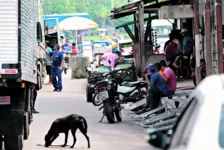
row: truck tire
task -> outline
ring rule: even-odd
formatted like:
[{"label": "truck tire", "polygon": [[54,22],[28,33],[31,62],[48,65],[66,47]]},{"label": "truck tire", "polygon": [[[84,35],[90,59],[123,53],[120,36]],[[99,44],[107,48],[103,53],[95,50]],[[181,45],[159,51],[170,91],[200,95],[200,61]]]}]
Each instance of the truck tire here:
[{"label": "truck tire", "polygon": [[40,90],[42,87],[42,80],[40,75],[37,75],[37,90]]},{"label": "truck tire", "polygon": [[2,135],[0,135],[0,150],[2,150],[2,146],[3,140]]},{"label": "truck tire", "polygon": [[29,115],[27,112],[24,116],[24,140],[27,140],[29,136],[30,132],[29,123]]},{"label": "truck tire", "polygon": [[17,136],[5,136],[4,142],[5,148],[5,150],[22,150],[23,148],[23,136],[21,135]]},{"label": "truck tire", "polygon": [[106,116],[109,123],[111,124],[115,123],[115,119],[114,112],[112,109],[112,108],[109,103],[108,101],[104,101],[103,106],[104,104],[104,110],[105,116]]},{"label": "truck tire", "polygon": [[93,90],[87,83],[86,90],[86,94],[87,102],[91,103],[93,100],[93,95],[92,97],[93,91]]}]

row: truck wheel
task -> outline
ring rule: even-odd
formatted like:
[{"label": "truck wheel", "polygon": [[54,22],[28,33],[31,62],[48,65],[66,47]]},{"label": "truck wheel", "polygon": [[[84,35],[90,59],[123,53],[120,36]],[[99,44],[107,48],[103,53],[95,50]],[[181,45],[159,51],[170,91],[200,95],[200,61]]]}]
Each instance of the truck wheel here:
[{"label": "truck wheel", "polygon": [[93,95],[92,97],[93,91],[93,90],[87,83],[86,90],[86,94],[87,102],[92,102],[93,100]]},{"label": "truck wheel", "polygon": [[114,113],[112,107],[113,106],[109,106],[111,105],[107,102],[109,101],[104,101],[103,106],[104,104],[104,110],[105,116],[106,116],[109,123],[111,124],[115,123],[115,118]]},{"label": "truck wheel", "polygon": [[0,135],[0,150],[2,150],[2,146],[3,140],[2,135]]},{"label": "truck wheel", "polygon": [[29,116],[27,112],[24,116],[24,140],[27,140],[29,136],[30,132],[29,123]]},{"label": "truck wheel", "polygon": [[5,150],[22,150],[23,148],[23,136],[21,135],[17,136],[5,136],[5,140],[4,142],[5,146]]}]

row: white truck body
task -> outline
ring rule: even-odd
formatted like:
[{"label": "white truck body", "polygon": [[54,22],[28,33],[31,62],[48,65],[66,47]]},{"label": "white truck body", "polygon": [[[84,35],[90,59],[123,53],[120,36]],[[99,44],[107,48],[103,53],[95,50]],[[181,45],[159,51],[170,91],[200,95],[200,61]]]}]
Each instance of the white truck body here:
[{"label": "white truck body", "polygon": [[[16,74],[21,73],[20,77],[22,81],[25,81],[33,83],[37,83],[37,71],[36,60],[35,56],[37,45],[37,23],[39,18],[38,13],[38,0],[0,0],[0,74]],[[12,69],[8,68],[2,68],[2,64],[20,64],[21,68]]]}]

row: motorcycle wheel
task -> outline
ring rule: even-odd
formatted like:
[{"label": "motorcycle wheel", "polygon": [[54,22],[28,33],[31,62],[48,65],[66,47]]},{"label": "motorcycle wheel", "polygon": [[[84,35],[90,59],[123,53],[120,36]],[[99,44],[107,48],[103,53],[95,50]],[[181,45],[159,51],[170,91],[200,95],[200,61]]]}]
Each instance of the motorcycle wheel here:
[{"label": "motorcycle wheel", "polygon": [[91,87],[90,88],[88,84],[87,83],[86,90],[86,94],[87,102],[92,102],[93,100],[93,96],[92,98],[93,91]]},{"label": "motorcycle wheel", "polygon": [[122,120],[122,116],[120,107],[119,109],[118,107],[115,111],[115,115],[118,122],[121,122]]},{"label": "motorcycle wheel", "polygon": [[104,111],[105,115],[106,116],[109,123],[111,124],[115,123],[115,118],[113,110],[108,101],[104,101],[103,103],[104,107]]},{"label": "motorcycle wheel", "polygon": [[94,106],[99,106],[104,102],[102,101],[97,102],[96,100],[98,97],[99,93],[95,93],[93,98],[93,102],[92,100]]}]

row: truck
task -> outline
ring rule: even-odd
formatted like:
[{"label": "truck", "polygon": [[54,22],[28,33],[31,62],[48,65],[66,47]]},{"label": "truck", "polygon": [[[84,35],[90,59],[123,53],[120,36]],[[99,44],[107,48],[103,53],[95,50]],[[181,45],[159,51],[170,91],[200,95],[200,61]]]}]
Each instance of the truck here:
[{"label": "truck", "polygon": [[42,26],[43,28],[42,11],[42,4],[41,0],[0,0],[0,150],[2,149],[3,142],[6,150],[23,150],[23,140],[28,139],[30,131],[29,127],[32,121],[32,111],[34,90],[41,90],[45,75],[44,71],[45,54],[38,49],[38,44],[44,41],[43,33]]}]

